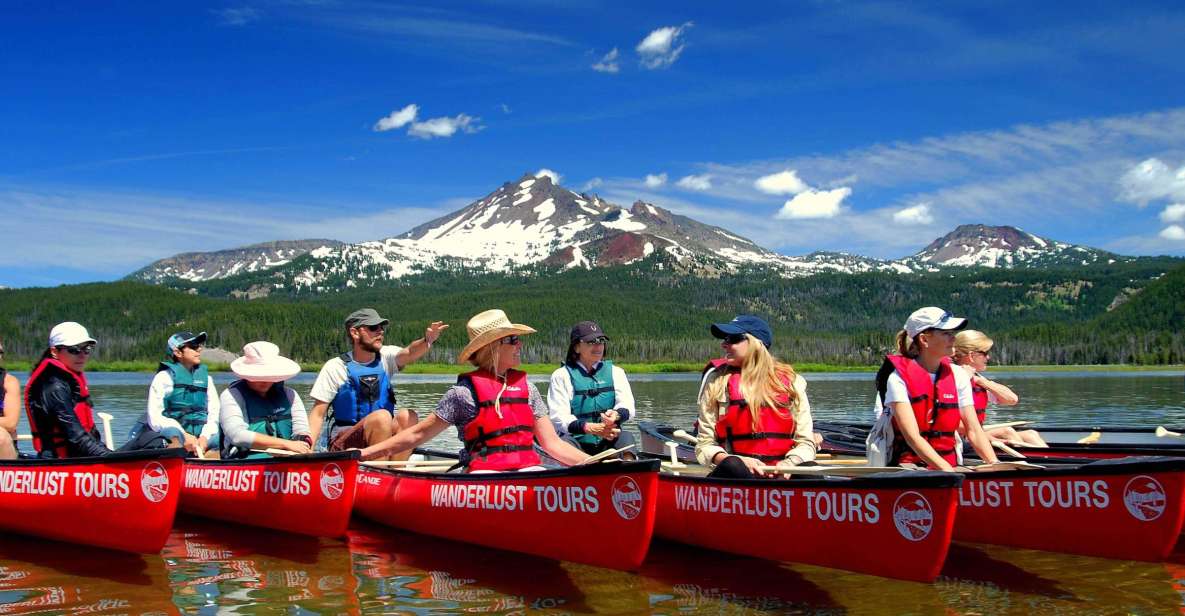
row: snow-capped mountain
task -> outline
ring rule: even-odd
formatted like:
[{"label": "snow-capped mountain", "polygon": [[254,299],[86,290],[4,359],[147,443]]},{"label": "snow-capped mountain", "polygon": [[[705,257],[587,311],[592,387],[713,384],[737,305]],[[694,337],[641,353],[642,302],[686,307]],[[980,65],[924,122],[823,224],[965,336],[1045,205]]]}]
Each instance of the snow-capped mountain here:
[{"label": "snow-capped mountain", "polygon": [[331,249],[343,245],[340,241],[321,239],[268,242],[213,252],[199,252],[183,253],[157,261],[131,274],[127,278],[156,283],[171,279],[202,281],[224,278],[238,274],[268,270],[287,264],[297,257],[316,249]]},{"label": "snow-capped mountain", "polygon": [[1010,226],[959,225],[954,231],[934,241],[918,253],[899,261],[914,270],[927,266],[959,266],[964,267],[979,266],[993,268],[1018,268],[1087,265],[1132,259],[1102,250],[1043,238]]},{"label": "snow-capped mountain", "polygon": [[388,239],[351,244],[322,240],[270,243],[211,253],[187,253],[159,261],[129,276],[154,283],[174,279],[196,282],[273,269],[269,284],[275,287],[331,288],[341,285],[352,287],[437,270],[504,272],[536,264],[564,269],[602,267],[632,263],[657,254],[656,265],[692,275],[715,276],[747,267],[767,267],[786,277],[807,276],[826,272],[851,273],[878,271],[909,273],[970,266],[1018,268],[1092,264],[1132,259],[1103,251],[1046,239],[1006,226],[963,225],[913,255],[892,261],[834,252],[817,252],[802,256],[786,256],[762,248],[746,238],[638,200],[629,209],[605,201],[593,194],[580,194],[554,184],[549,176],[528,174],[457,211]]}]

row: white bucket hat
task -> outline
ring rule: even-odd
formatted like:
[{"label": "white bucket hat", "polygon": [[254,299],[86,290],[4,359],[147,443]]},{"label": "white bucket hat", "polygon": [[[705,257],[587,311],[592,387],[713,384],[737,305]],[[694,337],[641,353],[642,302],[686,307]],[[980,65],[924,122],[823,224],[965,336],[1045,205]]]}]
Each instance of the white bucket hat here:
[{"label": "white bucket hat", "polygon": [[301,370],[298,363],[279,354],[279,349],[275,344],[265,341],[256,341],[243,346],[243,357],[238,358],[231,362],[230,367],[232,372],[244,380],[262,382],[279,382],[287,380],[299,374]]},{"label": "white bucket hat", "polygon": [[491,309],[478,314],[471,318],[467,323],[467,330],[470,340],[458,355],[457,362],[463,364],[479,349],[501,338],[512,335],[522,335],[536,333],[535,329],[525,325],[511,323],[504,311],[497,309]]}]

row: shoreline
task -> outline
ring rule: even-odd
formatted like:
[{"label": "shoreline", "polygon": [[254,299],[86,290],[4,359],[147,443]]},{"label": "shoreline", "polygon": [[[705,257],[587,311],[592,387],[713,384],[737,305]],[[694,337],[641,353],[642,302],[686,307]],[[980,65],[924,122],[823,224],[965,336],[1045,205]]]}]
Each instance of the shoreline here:
[{"label": "shoreline", "polygon": [[[1092,365],[1040,365],[990,366],[991,372],[1109,372],[1124,371],[1185,372],[1185,365],[1172,365],[1098,364]],[[680,373],[699,373],[705,364],[696,362],[664,362],[636,363],[626,362],[616,364],[628,373],[645,374]],[[156,372],[158,365],[156,361],[97,361],[89,363],[86,369],[91,372]],[[799,373],[875,373],[879,366],[861,366],[803,362],[792,364]],[[472,368],[467,365],[428,363],[415,363],[402,370],[407,374],[459,374]],[[531,374],[549,374],[560,365],[556,363],[522,364],[521,369]],[[4,368],[10,371],[28,372],[32,369],[31,362],[15,360],[4,363]],[[229,363],[208,363],[206,368],[213,373],[229,372]],[[323,364],[301,362],[302,372],[318,372]]]}]

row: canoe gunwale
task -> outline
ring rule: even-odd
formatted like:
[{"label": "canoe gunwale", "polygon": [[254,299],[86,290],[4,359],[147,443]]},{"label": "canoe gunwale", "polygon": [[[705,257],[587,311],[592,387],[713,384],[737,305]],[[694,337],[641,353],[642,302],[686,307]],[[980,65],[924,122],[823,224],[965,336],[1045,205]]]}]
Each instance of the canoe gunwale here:
[{"label": "canoe gunwale", "polygon": [[358,459],[361,453],[358,449],[349,451],[327,452],[294,455],[290,456],[275,456],[254,458],[228,459],[211,459],[185,458],[186,464],[216,465],[220,466],[261,465],[271,465],[290,464],[296,462],[302,462],[317,463],[331,461],[346,461]]},{"label": "canoe gunwale", "polygon": [[185,457],[185,451],[180,448],[171,448],[169,449],[143,450],[120,452],[116,452],[103,456],[93,456],[66,458],[21,458],[9,460],[0,460],[0,466],[8,467],[27,466],[61,466],[94,465],[177,458]]},{"label": "canoe gunwale", "polygon": [[658,472],[661,461],[655,460],[608,462],[537,471],[512,471],[493,473],[459,473],[431,472],[393,468],[371,467],[364,464],[360,464],[360,471],[390,474],[432,480],[464,481],[471,482],[502,481],[526,479],[542,479],[558,477],[571,477],[619,474],[630,472]]},{"label": "canoe gunwale", "polygon": [[743,487],[773,488],[798,487],[817,487],[851,489],[942,489],[959,487],[965,479],[965,474],[939,471],[919,471],[888,472],[854,477],[821,477],[797,478],[786,480],[751,478],[716,478],[685,475],[676,475],[664,472],[659,475],[660,481],[667,481]]}]

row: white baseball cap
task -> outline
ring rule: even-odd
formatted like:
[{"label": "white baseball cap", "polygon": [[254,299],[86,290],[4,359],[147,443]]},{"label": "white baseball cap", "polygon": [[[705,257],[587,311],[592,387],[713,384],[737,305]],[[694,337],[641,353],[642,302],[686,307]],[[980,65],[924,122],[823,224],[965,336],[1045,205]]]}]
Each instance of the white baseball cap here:
[{"label": "white baseball cap", "polygon": [[948,331],[961,329],[967,326],[966,318],[955,317],[940,307],[926,307],[915,311],[909,317],[903,327],[910,338],[916,337],[920,333],[929,329],[936,329]]},{"label": "white baseball cap", "polygon": [[95,339],[90,336],[86,328],[77,322],[62,322],[52,328],[49,337],[49,347],[68,346],[74,346],[86,343],[98,343]]}]

